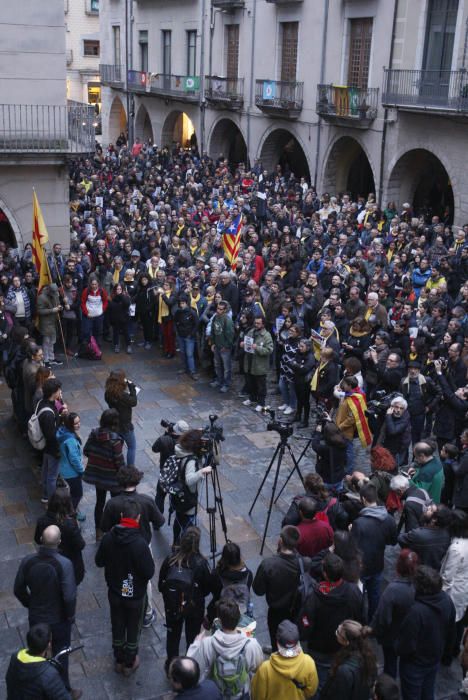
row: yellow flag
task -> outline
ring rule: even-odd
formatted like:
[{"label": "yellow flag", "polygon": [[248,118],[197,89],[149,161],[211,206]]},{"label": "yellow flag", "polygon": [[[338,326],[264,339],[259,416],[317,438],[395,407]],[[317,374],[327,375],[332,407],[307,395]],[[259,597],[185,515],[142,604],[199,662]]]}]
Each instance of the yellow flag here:
[{"label": "yellow flag", "polygon": [[50,273],[45,254],[44,246],[49,240],[47,231],[40,206],[35,191],[33,191],[33,221],[32,236],[33,258],[34,264],[39,277],[38,292],[46,285],[51,283]]}]

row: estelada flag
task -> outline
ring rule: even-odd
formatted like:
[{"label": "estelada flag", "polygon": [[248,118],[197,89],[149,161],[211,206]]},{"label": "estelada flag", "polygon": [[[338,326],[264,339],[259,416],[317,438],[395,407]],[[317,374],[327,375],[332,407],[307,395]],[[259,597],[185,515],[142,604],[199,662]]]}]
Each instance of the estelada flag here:
[{"label": "estelada flag", "polygon": [[230,264],[231,269],[235,270],[239,252],[242,223],[242,215],[238,213],[238,216],[232,221],[230,225],[225,228],[222,233],[223,239],[223,247],[225,256]]},{"label": "estelada flag", "polygon": [[346,402],[354,417],[358,435],[362,445],[364,448],[369,447],[372,443],[372,434],[369,427],[366,415],[367,406],[365,398],[360,392],[355,392],[345,398]]},{"label": "estelada flag", "polygon": [[33,261],[39,278],[38,289],[38,294],[45,285],[51,284],[51,279],[48,264],[46,259],[44,246],[49,240],[48,234],[38,200],[35,191],[33,191],[33,216],[32,237]]}]

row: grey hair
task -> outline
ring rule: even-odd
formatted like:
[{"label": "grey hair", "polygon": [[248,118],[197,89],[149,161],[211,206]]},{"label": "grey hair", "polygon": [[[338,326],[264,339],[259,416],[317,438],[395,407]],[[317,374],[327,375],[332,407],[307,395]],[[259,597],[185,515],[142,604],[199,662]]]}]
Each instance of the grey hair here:
[{"label": "grey hair", "polygon": [[398,405],[396,404],[403,406],[404,410],[407,410],[408,406],[408,404],[406,400],[401,396],[402,397],[398,396],[391,400],[391,406]]},{"label": "grey hair", "polygon": [[401,491],[405,492],[409,487],[410,483],[408,478],[402,474],[398,474],[391,479],[390,486],[391,491]]}]

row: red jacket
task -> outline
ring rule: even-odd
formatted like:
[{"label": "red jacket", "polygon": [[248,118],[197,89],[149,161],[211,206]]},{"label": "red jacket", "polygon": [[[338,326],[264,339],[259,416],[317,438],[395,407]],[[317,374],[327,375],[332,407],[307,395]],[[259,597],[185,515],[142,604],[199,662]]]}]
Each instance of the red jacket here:
[{"label": "red jacket", "polygon": [[328,548],[332,545],[334,537],[332,528],[327,522],[314,519],[311,521],[302,521],[297,527],[300,533],[300,537],[297,549],[299,553],[303,556],[313,557],[323,550]]},{"label": "red jacket", "polygon": [[90,288],[86,287],[82,292],[81,301],[81,309],[84,316],[88,317],[88,309],[87,304],[88,296],[92,296],[95,297],[100,296],[102,300],[102,308],[103,314],[106,310],[108,305],[108,296],[106,291],[102,288],[97,288],[96,292],[92,292]]}]

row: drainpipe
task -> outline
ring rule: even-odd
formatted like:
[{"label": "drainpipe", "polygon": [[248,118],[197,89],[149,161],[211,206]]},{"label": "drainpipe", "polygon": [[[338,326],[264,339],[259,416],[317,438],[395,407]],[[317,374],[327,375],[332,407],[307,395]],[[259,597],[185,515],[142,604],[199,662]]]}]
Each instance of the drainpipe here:
[{"label": "drainpipe", "polygon": [[200,88],[199,97],[200,119],[200,155],[202,158],[205,151],[205,22],[206,0],[202,0],[201,32],[200,72]]},{"label": "drainpipe", "polygon": [[[384,120],[381,145],[379,179],[379,188],[377,201],[382,208],[383,188],[383,183],[386,145],[388,112],[388,108],[384,108]],[[396,28],[396,22],[398,11],[398,0],[394,0],[394,7],[392,29],[392,34],[390,51],[389,56],[389,70],[392,69]]]},{"label": "drainpipe", "polygon": [[253,0],[252,23],[251,45],[250,68],[250,83],[249,106],[247,112],[247,153],[248,167],[251,168],[250,159],[251,131],[251,112],[254,107],[254,77],[255,73],[254,68],[255,44],[256,22],[257,0]]},{"label": "drainpipe", "polygon": [[[324,0],[324,13],[322,37],[321,64],[320,65],[320,84],[324,84],[325,76],[325,70],[326,54],[328,30],[329,0]],[[317,183],[320,151],[322,119],[321,115],[318,115],[315,162],[314,177],[314,187],[317,188]]]},{"label": "drainpipe", "polygon": [[128,142],[131,146],[134,141],[134,121],[133,116],[134,104],[133,97],[130,93],[128,87],[128,72],[131,68],[131,48],[130,41],[131,27],[129,27],[131,6],[132,0],[126,0],[125,5],[125,74],[126,94],[127,116]]}]

